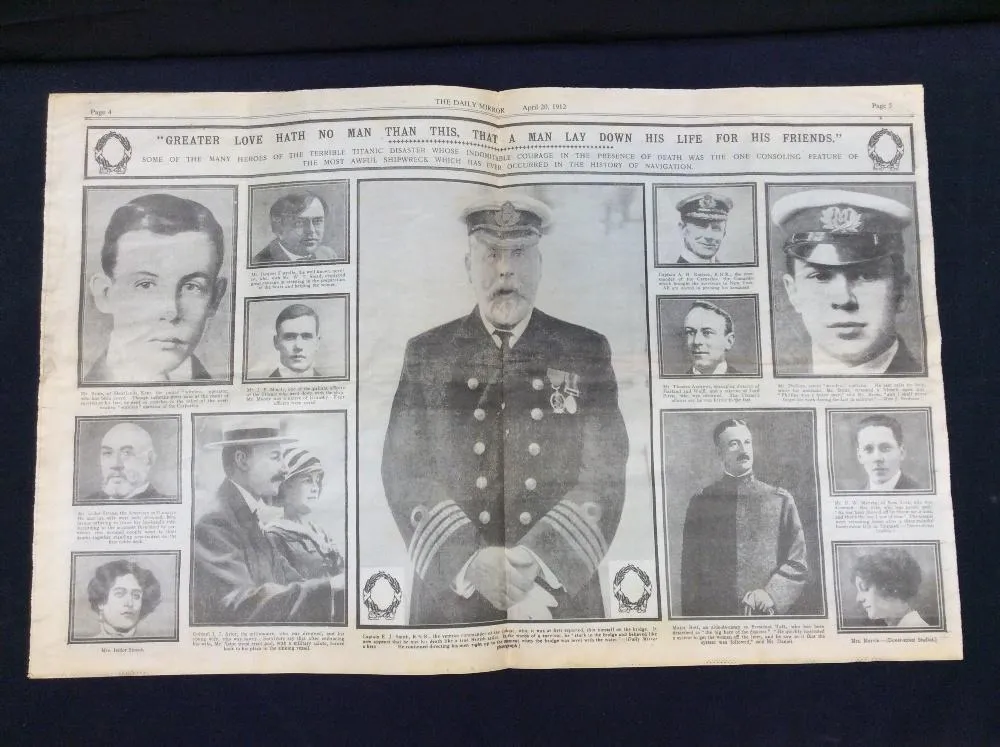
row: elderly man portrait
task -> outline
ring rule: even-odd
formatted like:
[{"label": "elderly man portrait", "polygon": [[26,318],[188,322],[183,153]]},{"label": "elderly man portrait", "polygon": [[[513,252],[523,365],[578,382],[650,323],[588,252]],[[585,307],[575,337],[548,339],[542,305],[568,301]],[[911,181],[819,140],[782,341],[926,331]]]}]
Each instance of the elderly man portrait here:
[{"label": "elderly man portrait", "polygon": [[153,573],[134,562],[122,559],[106,563],[97,568],[87,587],[88,600],[91,608],[98,618],[99,630],[92,638],[124,639],[142,637],[138,626],[161,602],[161,586]]},{"label": "elderly man portrait", "polygon": [[689,196],[678,202],[676,206],[680,219],[678,227],[683,244],[680,254],[676,260],[676,264],[719,264],[718,255],[726,234],[728,216],[733,207],[733,201],[727,197],[706,192]]},{"label": "elderly man portrait", "polygon": [[100,465],[101,488],[80,499],[80,503],[151,502],[160,502],[172,500],[172,496],[163,495],[151,482],[150,475],[157,461],[157,455],[153,441],[148,431],[135,422],[122,422],[111,427],[101,439],[98,457]]},{"label": "elderly man portrait", "polygon": [[715,426],[711,437],[721,465],[721,476],[694,496],[689,503],[683,528],[681,567],[682,615],[699,617],[786,614],[798,600],[808,579],[807,552],[803,529],[794,498],[787,490],[759,481],[754,474],[754,440],[746,421],[728,418]]},{"label": "elderly man portrait", "polygon": [[681,331],[689,361],[687,372],[693,375],[741,375],[743,372],[730,365],[726,357],[735,342],[735,330],[731,315],[716,304],[703,300],[696,300],[692,305],[685,317]]},{"label": "elderly man portrait", "polygon": [[553,220],[549,206],[529,196],[509,194],[468,205],[461,215],[469,236],[463,262],[476,303],[468,314],[409,339],[384,444],[381,474],[388,503],[408,549],[414,577],[409,605],[411,624],[451,624],[511,619],[603,618],[605,613],[598,571],[617,530],[624,500],[628,443],[607,339],[598,332],[550,316],[534,305],[543,270],[543,248]]},{"label": "elderly man portrait", "polygon": [[198,519],[195,526],[191,619],[196,624],[280,623],[329,622],[343,617],[342,610],[335,609],[337,599],[343,599],[344,576],[305,579],[299,574],[266,538],[262,525],[268,522],[269,510],[287,473],[282,448],[298,439],[282,434],[277,421],[261,416],[238,423],[223,431],[221,440],[207,445],[206,449],[220,451],[225,478],[216,492],[216,505]]},{"label": "elderly man portrait", "polygon": [[279,358],[277,367],[269,374],[269,378],[280,379],[319,377],[327,375],[317,370],[314,365],[321,339],[320,332],[320,320],[315,310],[311,306],[296,303],[286,307],[276,317],[273,344]]},{"label": "elderly man portrait", "polygon": [[773,222],[781,227],[787,237],[784,244],[785,271],[781,279],[789,302],[800,318],[811,343],[807,363],[787,372],[821,375],[892,375],[921,373],[922,367],[897,332],[897,317],[904,308],[904,296],[912,280],[905,267],[903,229],[912,221],[911,209],[896,200],[873,194],[845,190],[817,189],[789,194],[775,201],[771,213]]},{"label": "elderly man portrait", "polygon": [[101,270],[90,277],[89,286],[97,310],[111,317],[113,325],[106,348],[84,376],[85,383],[141,383],[164,382],[180,383],[214,378],[194,353],[212,316],[216,313],[228,285],[220,275],[225,255],[223,231],[213,214],[200,203],[168,194],[153,194],[137,197],[114,212],[107,227],[101,252]]},{"label": "elderly man portrait", "polygon": [[335,249],[323,243],[329,213],[326,202],[318,193],[308,191],[290,193],[275,200],[270,209],[270,226],[275,238],[253,256],[251,265],[283,264],[293,262],[309,262],[343,260],[346,256],[344,249]]},{"label": "elderly man portrait", "polygon": [[907,491],[926,489],[913,478],[902,471],[902,464],[906,457],[906,452],[902,427],[898,420],[888,415],[879,414],[865,417],[858,425],[856,432],[856,450],[857,458],[867,477],[861,489],[872,492]]}]

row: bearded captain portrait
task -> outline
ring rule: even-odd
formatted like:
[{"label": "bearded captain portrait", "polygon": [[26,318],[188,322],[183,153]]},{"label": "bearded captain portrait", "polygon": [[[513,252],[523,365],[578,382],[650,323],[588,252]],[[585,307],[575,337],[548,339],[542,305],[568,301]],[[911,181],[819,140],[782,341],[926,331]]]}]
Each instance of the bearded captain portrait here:
[{"label": "bearded captain portrait", "polygon": [[534,306],[543,268],[542,247],[553,224],[548,205],[525,195],[504,192],[499,198],[476,201],[460,213],[469,237],[463,261],[477,303],[468,314],[409,339],[383,447],[382,478],[387,502],[406,545],[413,574],[409,623],[413,625],[474,623],[514,619],[598,619],[606,616],[598,571],[617,530],[624,502],[628,443],[608,341],[601,333],[550,316]]}]

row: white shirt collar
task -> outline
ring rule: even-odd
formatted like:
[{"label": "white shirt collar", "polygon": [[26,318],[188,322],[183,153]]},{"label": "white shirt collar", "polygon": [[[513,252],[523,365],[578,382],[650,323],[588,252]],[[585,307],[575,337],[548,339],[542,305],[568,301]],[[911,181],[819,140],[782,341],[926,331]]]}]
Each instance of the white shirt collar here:
[{"label": "white shirt collar", "polygon": [[699,371],[694,367],[692,365],[691,371],[692,375],[700,376],[703,375],[721,375],[728,372],[728,364],[726,360],[724,360],[716,366],[714,370],[706,374]]},{"label": "white shirt collar", "polygon": [[297,372],[288,368],[279,362],[277,367],[280,375],[283,378],[305,378],[317,375],[314,368],[310,367],[306,372]]},{"label": "white shirt collar", "polygon": [[680,254],[681,258],[692,264],[719,264],[717,252],[711,259],[707,260],[695,254],[685,245],[683,245]]},{"label": "white shirt collar", "polygon": [[140,494],[149,488],[150,482],[147,481],[138,488],[132,491],[126,495],[121,497],[113,496],[109,496],[112,500],[119,501],[125,501],[130,499],[135,496]]},{"label": "white shirt collar", "polygon": [[899,348],[899,342],[898,337],[887,350],[869,361],[852,366],[832,357],[814,345],[812,349],[812,374],[827,375],[848,374],[861,376],[885,374]]},{"label": "white shirt collar", "polygon": [[193,366],[190,354],[175,369],[166,373],[162,379],[150,376],[136,365],[135,356],[129,353],[124,345],[114,331],[111,332],[105,361],[111,375],[110,379],[117,382],[170,381],[191,381],[193,377]]},{"label": "white shirt collar", "polygon": [[901,477],[901,469],[895,475],[885,482],[878,484],[873,484],[870,478],[869,478],[867,486],[867,491],[890,491],[895,490],[897,484]]},{"label": "white shirt collar", "polygon": [[313,257],[315,255],[307,254],[296,254],[291,252],[285,248],[282,242],[278,240],[278,245],[286,256],[292,261],[298,261],[307,260]]},{"label": "white shirt collar", "polygon": [[[510,348],[514,346],[522,335],[528,324],[531,318],[533,312],[533,308],[522,320],[509,330],[512,334],[510,341]],[[494,334],[498,328],[487,320],[481,309],[477,307],[482,321],[495,345],[501,347],[501,340]]]},{"label": "white shirt collar", "polygon": [[236,488],[243,498],[248,508],[255,516],[259,523],[262,517],[262,510],[267,506],[264,502],[256,498],[240,485],[230,479],[231,484]]}]

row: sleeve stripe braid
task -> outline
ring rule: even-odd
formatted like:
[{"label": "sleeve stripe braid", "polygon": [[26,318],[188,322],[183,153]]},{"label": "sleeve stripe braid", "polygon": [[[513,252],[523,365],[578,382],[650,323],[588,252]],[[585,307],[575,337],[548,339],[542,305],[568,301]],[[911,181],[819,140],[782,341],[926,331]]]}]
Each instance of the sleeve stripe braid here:
[{"label": "sleeve stripe braid", "polygon": [[453,500],[446,500],[439,503],[432,508],[425,519],[416,529],[412,537],[409,549],[412,561],[416,564],[417,559],[423,551],[424,545],[434,530],[447,520],[448,516],[462,511]]},{"label": "sleeve stripe braid", "polygon": [[582,555],[592,570],[596,570],[601,560],[599,548],[579,521],[575,521],[569,512],[561,504],[556,504],[543,519],[548,522],[563,536],[576,551],[578,555]]},{"label": "sleeve stripe braid", "polygon": [[415,565],[415,569],[420,577],[424,577],[432,560],[451,535],[467,524],[471,524],[470,519],[463,513],[459,516],[449,518],[445,526],[439,528],[434,536],[424,549],[421,556]]},{"label": "sleeve stripe braid", "polygon": [[540,520],[539,524],[546,524],[550,526],[573,548],[578,550],[578,554],[580,555],[592,573],[597,569],[597,565],[591,551],[582,544],[580,539],[576,532],[572,529],[567,527],[563,521],[556,521],[551,512]]},{"label": "sleeve stripe braid", "polygon": [[565,517],[574,524],[585,537],[590,540],[591,547],[598,559],[598,563],[606,555],[608,547],[600,530],[583,512],[582,508],[570,501],[563,500],[554,506],[552,510]]}]

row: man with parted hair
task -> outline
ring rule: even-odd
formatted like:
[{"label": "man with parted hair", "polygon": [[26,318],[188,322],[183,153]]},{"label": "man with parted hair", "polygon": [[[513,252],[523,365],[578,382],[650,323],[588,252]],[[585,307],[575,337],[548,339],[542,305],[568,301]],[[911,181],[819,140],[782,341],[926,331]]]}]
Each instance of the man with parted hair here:
[{"label": "man with parted hair", "polygon": [[345,250],[335,249],[323,244],[328,214],[327,204],[319,194],[311,191],[291,192],[276,200],[270,208],[270,225],[275,238],[253,257],[251,265],[260,265],[339,260],[345,259]]},{"label": "man with parted hair", "polygon": [[867,478],[863,490],[873,492],[919,490],[921,486],[910,476],[902,472],[902,463],[906,457],[902,428],[898,420],[885,414],[876,414],[864,418],[858,425],[856,431],[856,450],[858,462],[866,472]]},{"label": "man with parted hair", "polygon": [[275,321],[275,334],[272,343],[279,356],[278,366],[270,373],[269,378],[301,378],[326,376],[314,367],[315,359],[320,343],[320,322],[316,311],[308,305],[297,303],[286,307],[280,312]]},{"label": "man with parted hair", "polygon": [[713,442],[720,459],[723,476],[691,498],[683,527],[681,570],[681,612],[683,616],[709,617],[786,615],[800,597],[809,575],[804,533],[794,499],[788,491],[759,481],[754,477],[754,440],[745,420],[728,418],[716,425],[713,432]]},{"label": "man with parted hair", "polygon": [[153,486],[150,480],[150,474],[156,462],[157,455],[150,434],[143,428],[134,422],[123,422],[115,425],[106,432],[101,441],[99,456],[102,480],[101,488],[81,499],[81,503],[142,502],[153,502],[171,500]]},{"label": "man with parted hair", "polygon": [[209,209],[199,203],[169,194],[151,194],[138,197],[115,211],[107,227],[101,254],[101,270],[90,278],[89,286],[97,309],[113,318],[113,326],[106,349],[85,375],[85,383],[187,382],[213,378],[194,353],[227,288],[227,280],[219,276],[225,258],[223,230]]},{"label": "man with parted hair", "polygon": [[686,348],[690,361],[690,367],[687,372],[693,375],[741,375],[742,372],[730,365],[727,360],[727,354],[735,342],[735,330],[731,315],[716,304],[705,300],[695,300],[684,319],[683,332]]}]

